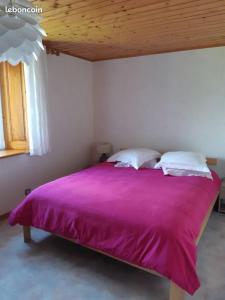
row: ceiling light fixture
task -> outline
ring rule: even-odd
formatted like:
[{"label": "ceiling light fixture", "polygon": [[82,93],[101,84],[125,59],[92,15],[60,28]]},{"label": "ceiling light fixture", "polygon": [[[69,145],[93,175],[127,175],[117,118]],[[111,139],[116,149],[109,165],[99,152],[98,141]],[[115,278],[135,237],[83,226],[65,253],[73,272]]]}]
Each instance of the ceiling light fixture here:
[{"label": "ceiling light fixture", "polygon": [[16,65],[21,62],[28,64],[35,59],[38,60],[38,57],[44,48],[42,42],[42,37],[47,36],[44,30],[40,27],[39,23],[41,19],[39,15],[41,9],[36,7],[32,7],[32,5],[29,1],[25,0],[0,0],[0,62],[4,62],[6,61],[13,65]]}]

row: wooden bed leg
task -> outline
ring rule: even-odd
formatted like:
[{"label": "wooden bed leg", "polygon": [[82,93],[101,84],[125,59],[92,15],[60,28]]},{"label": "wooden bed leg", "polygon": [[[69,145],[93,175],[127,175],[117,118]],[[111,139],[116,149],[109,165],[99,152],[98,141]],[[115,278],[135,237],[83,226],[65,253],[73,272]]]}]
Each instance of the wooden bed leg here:
[{"label": "wooden bed leg", "polygon": [[174,283],[171,280],[170,285],[169,300],[185,300],[185,291],[179,287]]},{"label": "wooden bed leg", "polygon": [[25,243],[29,243],[31,240],[31,227],[29,226],[23,226],[23,233],[24,241]]}]

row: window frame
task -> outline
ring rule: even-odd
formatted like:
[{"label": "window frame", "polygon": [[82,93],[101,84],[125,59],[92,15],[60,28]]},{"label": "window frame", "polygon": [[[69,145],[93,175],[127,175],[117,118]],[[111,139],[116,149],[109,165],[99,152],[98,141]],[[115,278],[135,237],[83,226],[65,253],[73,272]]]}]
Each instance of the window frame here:
[{"label": "window frame", "polygon": [[20,64],[13,66],[5,62],[0,64],[0,86],[3,124],[5,143],[5,149],[0,151],[0,158],[29,152],[28,130],[27,113],[26,92],[25,83],[24,68],[22,64]]}]

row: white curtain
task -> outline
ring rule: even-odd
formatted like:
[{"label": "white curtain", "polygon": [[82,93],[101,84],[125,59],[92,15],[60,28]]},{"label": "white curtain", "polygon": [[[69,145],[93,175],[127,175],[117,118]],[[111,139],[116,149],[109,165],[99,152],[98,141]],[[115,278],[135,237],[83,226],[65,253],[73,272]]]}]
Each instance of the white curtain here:
[{"label": "white curtain", "polygon": [[29,139],[30,149],[30,155],[36,155],[40,156],[49,152],[49,137],[48,133],[47,110],[47,103],[48,99],[47,94],[47,63],[46,54],[44,51],[40,56],[37,62],[33,61],[29,66],[25,65],[25,76],[26,86],[27,102],[28,124]]},{"label": "white curtain", "polygon": [[0,91],[0,150],[6,149],[5,148],[5,143],[4,136],[3,125],[2,110],[1,95],[1,89]]}]

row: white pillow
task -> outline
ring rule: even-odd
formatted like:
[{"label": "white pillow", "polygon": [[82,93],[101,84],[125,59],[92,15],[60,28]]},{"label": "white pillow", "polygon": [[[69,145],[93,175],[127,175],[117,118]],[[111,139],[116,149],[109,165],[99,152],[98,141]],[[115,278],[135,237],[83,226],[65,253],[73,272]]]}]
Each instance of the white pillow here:
[{"label": "white pillow", "polygon": [[206,159],[203,154],[192,152],[179,151],[175,152],[168,152],[162,155],[160,162],[156,164],[155,168],[162,168],[164,173],[164,175],[169,175],[168,174],[176,176],[200,176],[210,178],[212,179],[211,173],[206,163]]},{"label": "white pillow", "polygon": [[128,149],[117,152],[107,159],[108,162],[121,162],[126,163],[130,165],[136,169],[138,169],[145,163],[151,160],[155,159],[160,158],[161,154],[158,152],[154,150],[145,148],[136,148],[132,149]]},{"label": "white pillow", "polygon": [[114,166],[114,167],[121,168],[128,168],[132,166],[128,163],[121,162],[117,162]]},{"label": "white pillow", "polygon": [[[157,163],[157,160],[155,159],[151,160],[150,160],[144,163],[141,167],[142,168],[148,168],[150,169],[154,168]],[[132,167],[129,163],[119,162],[117,162],[114,166],[114,167],[125,168]]]},{"label": "white pillow", "polygon": [[181,176],[196,176],[205,177],[211,179],[212,179],[212,176],[210,171],[208,172],[203,172],[192,170],[175,169],[171,168],[163,167],[162,168],[164,175]]}]

